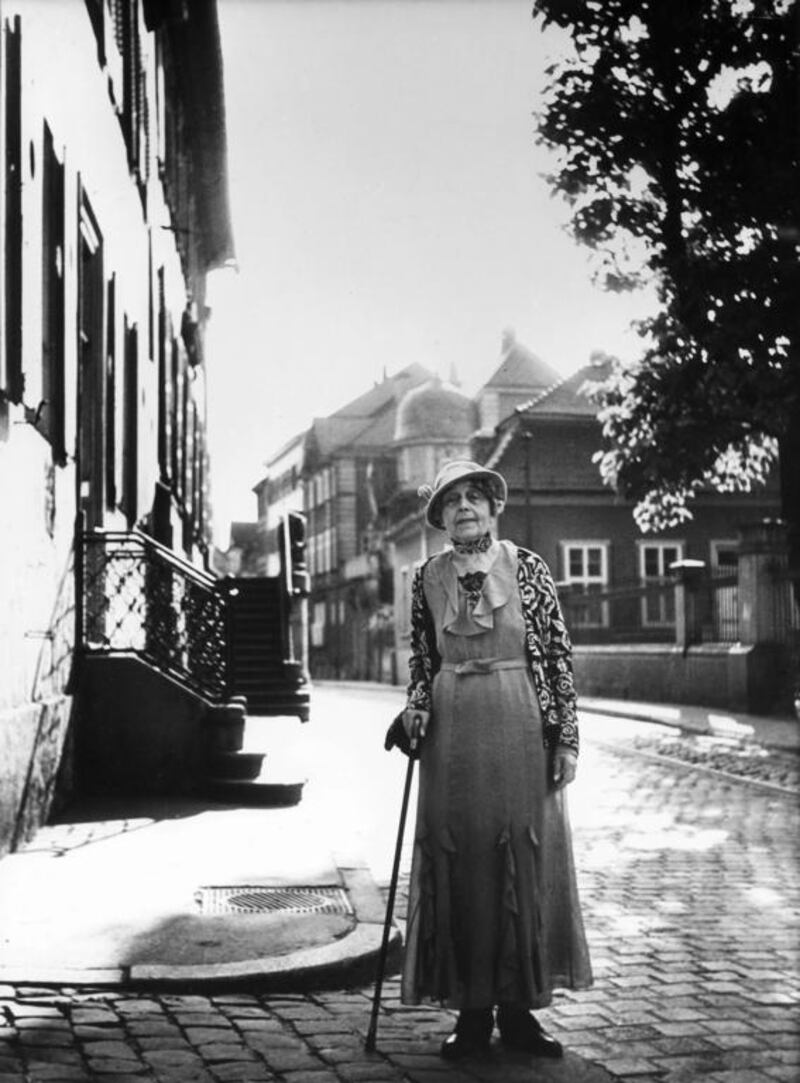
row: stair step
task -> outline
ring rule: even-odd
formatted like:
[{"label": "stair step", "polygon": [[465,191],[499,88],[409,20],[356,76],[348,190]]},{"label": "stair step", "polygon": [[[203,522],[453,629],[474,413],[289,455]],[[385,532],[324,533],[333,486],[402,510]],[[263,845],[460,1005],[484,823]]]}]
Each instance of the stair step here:
[{"label": "stair step", "polygon": [[207,712],[205,722],[207,729],[209,746],[212,752],[237,752],[243,746],[245,725],[245,703],[229,703],[212,707]]},{"label": "stair step", "polygon": [[310,714],[310,704],[294,702],[290,703],[270,702],[272,703],[255,703],[250,710],[250,716],[263,718],[289,716],[298,718],[302,721],[308,721]]},{"label": "stair step", "polygon": [[295,682],[285,680],[277,677],[273,678],[256,673],[240,673],[234,678],[234,683],[240,694],[248,696],[254,691],[263,691],[269,693],[289,694],[294,692],[297,686]]},{"label": "stair step", "polygon": [[212,755],[219,753],[236,753],[243,747],[244,739],[244,719],[239,727],[226,727],[214,725],[209,727],[208,742],[209,750]]},{"label": "stair step", "polygon": [[237,686],[242,683],[267,688],[280,688],[293,689],[296,685],[297,681],[287,680],[283,674],[266,672],[256,669],[249,670],[245,669],[234,671],[234,682]]},{"label": "stair step", "polygon": [[252,689],[247,697],[248,703],[248,712],[252,711],[254,704],[259,703],[272,703],[283,702],[287,703],[306,702],[310,698],[308,693],[291,689],[285,688],[281,689]]},{"label": "stair step", "polygon": [[247,806],[281,807],[295,805],[300,802],[305,781],[267,782],[250,782],[225,778],[214,778],[209,781],[207,788],[208,795],[216,800],[234,805]]},{"label": "stair step", "polygon": [[232,655],[235,662],[245,659],[253,661],[268,662],[278,665],[283,663],[285,653],[282,647],[276,645],[255,643],[251,644],[245,644],[235,643]]},{"label": "stair step", "polygon": [[257,779],[261,772],[266,753],[247,753],[238,751],[220,752],[212,755],[210,762],[210,772],[214,778],[220,777],[228,780],[251,781]]}]

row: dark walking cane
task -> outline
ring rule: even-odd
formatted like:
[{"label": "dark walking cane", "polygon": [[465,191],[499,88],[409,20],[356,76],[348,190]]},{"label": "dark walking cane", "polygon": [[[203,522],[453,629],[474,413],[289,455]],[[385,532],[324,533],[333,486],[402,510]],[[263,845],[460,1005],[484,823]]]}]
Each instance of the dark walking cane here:
[{"label": "dark walking cane", "polygon": [[[413,773],[417,741],[413,740],[410,744],[410,752],[405,780],[398,831],[384,924],[382,941],[378,959],[371,1016],[364,1049],[369,1053],[375,1050],[377,1029],[383,980],[386,965],[400,864],[402,845]],[[387,734],[386,749],[391,748],[396,741]]]}]

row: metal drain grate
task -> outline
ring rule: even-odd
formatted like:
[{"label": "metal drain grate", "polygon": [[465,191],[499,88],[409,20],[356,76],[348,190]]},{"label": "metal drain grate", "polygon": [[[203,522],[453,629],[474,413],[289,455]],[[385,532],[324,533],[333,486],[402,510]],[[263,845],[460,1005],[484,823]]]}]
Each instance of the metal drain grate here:
[{"label": "metal drain grate", "polygon": [[353,911],[346,892],[341,887],[292,887],[288,888],[237,885],[230,887],[201,887],[194,895],[201,913],[208,915],[235,913],[239,914],[290,913],[298,914],[315,913],[350,915]]}]

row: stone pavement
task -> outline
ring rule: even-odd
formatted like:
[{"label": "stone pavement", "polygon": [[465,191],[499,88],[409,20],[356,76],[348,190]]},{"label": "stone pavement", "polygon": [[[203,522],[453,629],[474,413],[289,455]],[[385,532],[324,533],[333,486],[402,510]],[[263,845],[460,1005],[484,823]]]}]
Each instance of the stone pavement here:
[{"label": "stone pavement", "polygon": [[[449,1066],[437,1056],[438,1044],[453,1022],[453,1013],[431,1008],[411,1009],[400,1006],[396,979],[387,982],[375,1054],[363,1052],[372,992],[369,986],[302,995],[268,995],[256,987],[128,990],[0,985],[0,1083],[54,1083],[102,1079],[115,1082],[272,1080],[276,1083],[481,1083],[647,1081],[722,1083],[767,1083],[771,1080],[800,1080],[800,983],[798,979],[800,929],[798,800],[789,790],[635,748],[636,725],[618,726],[586,717],[580,776],[570,793],[577,863],[596,980],[591,991],[558,994],[541,1019],[568,1047],[564,1062],[535,1061],[494,1049],[488,1059]],[[350,736],[343,721],[334,739],[347,756]],[[362,825],[367,831],[374,803]],[[340,781],[352,788],[354,775]]]}]

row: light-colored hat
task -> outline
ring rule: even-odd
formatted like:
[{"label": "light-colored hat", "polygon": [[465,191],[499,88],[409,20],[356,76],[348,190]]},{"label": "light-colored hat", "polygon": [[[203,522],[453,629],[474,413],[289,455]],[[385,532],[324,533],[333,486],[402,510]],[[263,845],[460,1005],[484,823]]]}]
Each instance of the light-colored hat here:
[{"label": "light-colored hat", "polygon": [[453,460],[443,464],[432,486],[424,485],[419,488],[418,495],[427,500],[426,517],[428,523],[435,528],[440,530],[444,529],[441,518],[441,502],[445,492],[455,484],[469,478],[486,481],[490,484],[496,499],[505,502],[507,498],[507,484],[501,475],[474,462],[467,460]]}]

